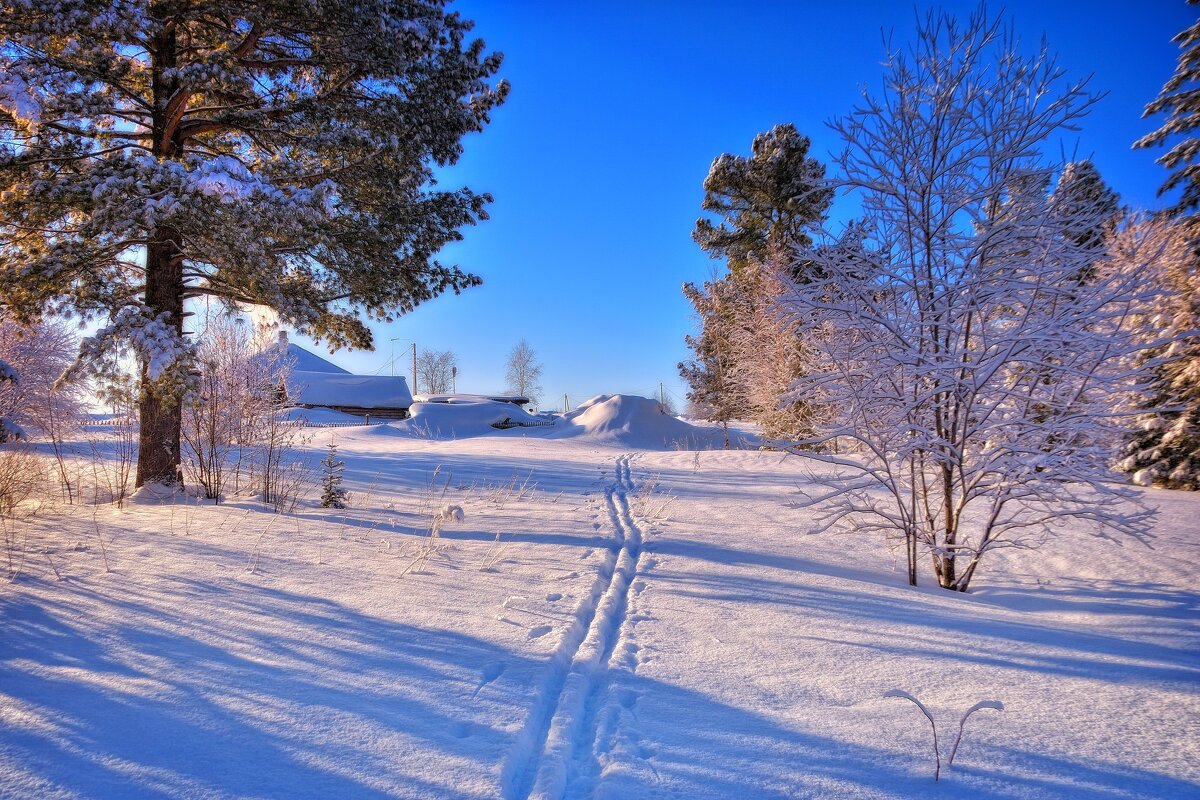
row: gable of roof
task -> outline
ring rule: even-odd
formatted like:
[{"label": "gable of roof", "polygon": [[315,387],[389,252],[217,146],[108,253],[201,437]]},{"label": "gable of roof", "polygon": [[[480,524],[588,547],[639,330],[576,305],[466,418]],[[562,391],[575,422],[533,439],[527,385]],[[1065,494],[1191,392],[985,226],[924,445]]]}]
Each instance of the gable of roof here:
[{"label": "gable of roof", "polygon": [[272,367],[277,366],[282,361],[285,368],[296,371],[350,375],[349,371],[289,341],[286,331],[280,331],[278,340],[258,353],[253,358],[266,360]]},{"label": "gable of roof", "polygon": [[350,375],[350,372],[293,343],[287,343],[285,358],[294,371],[339,374]]}]

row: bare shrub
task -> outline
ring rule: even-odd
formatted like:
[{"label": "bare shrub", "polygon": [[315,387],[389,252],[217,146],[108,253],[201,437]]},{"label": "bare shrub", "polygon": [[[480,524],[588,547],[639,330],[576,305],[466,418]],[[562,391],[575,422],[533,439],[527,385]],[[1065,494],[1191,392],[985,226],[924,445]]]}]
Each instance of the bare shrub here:
[{"label": "bare shrub", "polygon": [[33,495],[45,478],[43,463],[27,445],[20,442],[0,445],[0,530],[2,534],[8,578],[11,582],[20,572],[28,546],[28,527],[24,528],[22,537],[17,512],[18,507]]},{"label": "bare shrub", "polygon": [[264,500],[270,501],[271,477],[279,462],[280,422],[276,417],[283,395],[282,388],[292,365],[277,347],[257,348],[255,331],[241,318],[227,313],[207,317],[197,348],[196,358],[198,373],[195,388],[184,401],[181,430],[183,463],[187,475],[201,487],[205,497],[218,501],[231,479],[236,492],[243,483],[258,486]]}]

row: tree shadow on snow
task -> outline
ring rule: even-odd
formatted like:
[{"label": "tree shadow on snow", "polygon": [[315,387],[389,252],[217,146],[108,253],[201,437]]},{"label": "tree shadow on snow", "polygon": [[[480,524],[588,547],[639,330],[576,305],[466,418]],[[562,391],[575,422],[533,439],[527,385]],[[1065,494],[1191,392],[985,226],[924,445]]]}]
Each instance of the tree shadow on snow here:
[{"label": "tree shadow on snow", "polygon": [[62,600],[0,600],[0,708],[9,723],[0,728],[0,795],[43,796],[58,792],[92,798],[208,796],[345,797],[490,797],[512,735],[494,727],[496,719],[521,720],[528,701],[523,686],[545,666],[487,641],[445,629],[428,629],[387,621],[326,600],[258,587],[252,592],[224,591],[220,606],[180,619],[164,618],[161,608],[139,602],[136,589],[120,607],[120,621],[81,619],[67,591]]}]

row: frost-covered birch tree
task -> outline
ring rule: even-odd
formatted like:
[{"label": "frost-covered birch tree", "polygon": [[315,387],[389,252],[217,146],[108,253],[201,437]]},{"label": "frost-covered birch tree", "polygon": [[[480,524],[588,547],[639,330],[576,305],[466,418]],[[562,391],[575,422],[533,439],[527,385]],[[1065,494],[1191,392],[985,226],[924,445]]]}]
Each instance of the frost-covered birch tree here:
[{"label": "frost-covered birch tree", "polygon": [[909,583],[917,584],[919,561],[927,560],[940,587],[966,592],[985,555],[998,547],[1030,544],[1072,519],[1094,531],[1144,535],[1146,516],[1128,505],[1129,491],[1111,483],[1110,467],[1137,376],[1128,361],[1143,346],[1129,334],[1130,314],[1149,298],[1135,271],[1110,269],[1097,259],[1096,241],[1078,232],[1103,227],[1109,204],[1064,202],[1064,193],[1046,191],[1063,169],[1042,158],[1058,133],[1073,126],[1095,101],[1084,82],[1070,82],[1045,47],[1026,56],[1002,21],[979,12],[963,26],[942,12],[924,16],[910,48],[891,52],[882,91],[868,95],[854,112],[832,124],[847,146],[838,160],[844,186],[862,197],[861,247],[802,247],[799,257],[817,266],[810,281],[794,284],[791,305],[815,352],[811,373],[802,377],[796,390],[822,393],[833,416],[807,444],[820,445],[835,439],[851,444],[855,454],[809,453],[839,468],[810,499],[823,507],[822,527],[885,533],[906,548]]},{"label": "frost-covered birch tree", "polygon": [[445,9],[445,0],[310,0],[306,2],[3,0],[0,14],[0,304],[24,320],[66,310],[107,322],[83,348],[76,373],[94,370],[114,348],[136,352],[142,365],[141,430],[136,484],[179,481],[181,399],[190,378],[190,348],[184,334],[185,301],[208,296],[229,304],[270,306],[288,325],[338,346],[371,347],[373,338],[363,318],[390,319],[443,292],[475,285],[479,278],[435,259],[443,244],[461,238],[459,229],[484,217],[488,195],[433,189],[432,167],[456,161],[464,134],[481,130],[508,87],[491,81],[501,59],[467,37],[472,23]]},{"label": "frost-covered birch tree", "polygon": [[540,383],[543,369],[532,347],[525,339],[521,339],[511,350],[506,363],[506,381],[507,391],[529,398],[530,402],[536,403],[542,390]]},{"label": "frost-covered birch tree", "polygon": [[15,379],[3,382],[4,371],[0,369],[0,416],[28,434],[52,434],[60,429],[72,426],[81,418],[84,407],[82,387],[76,385],[56,386],[56,380],[72,362],[78,350],[78,333],[61,320],[48,319],[26,327],[0,315],[0,363],[7,363]]},{"label": "frost-covered birch tree", "polygon": [[452,391],[457,365],[457,356],[451,351],[422,350],[418,356],[416,368],[416,378],[419,385],[429,394],[444,394]]}]

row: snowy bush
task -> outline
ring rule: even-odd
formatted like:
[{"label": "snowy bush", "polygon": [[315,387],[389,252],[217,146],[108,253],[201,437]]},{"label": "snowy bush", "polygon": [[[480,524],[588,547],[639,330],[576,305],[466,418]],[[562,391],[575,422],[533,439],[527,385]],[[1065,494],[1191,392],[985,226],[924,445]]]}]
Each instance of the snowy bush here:
[{"label": "snowy bush", "polygon": [[294,429],[275,418],[279,403],[279,387],[283,385],[292,364],[271,349],[255,353],[255,338],[242,319],[221,314],[207,319],[196,347],[197,372],[192,390],[184,399],[182,413],[182,457],[186,474],[203,488],[205,498],[219,499],[227,484],[232,483],[234,491],[257,484],[269,501],[271,476]]},{"label": "snowy bush", "polygon": [[10,427],[20,429],[29,435],[47,435],[63,433],[73,429],[82,416],[83,400],[80,387],[75,385],[57,385],[56,381],[73,362],[77,349],[77,337],[69,325],[61,321],[45,321],[28,326],[0,317],[0,363],[4,363],[12,380],[3,380],[0,374],[0,418],[8,420]]}]

